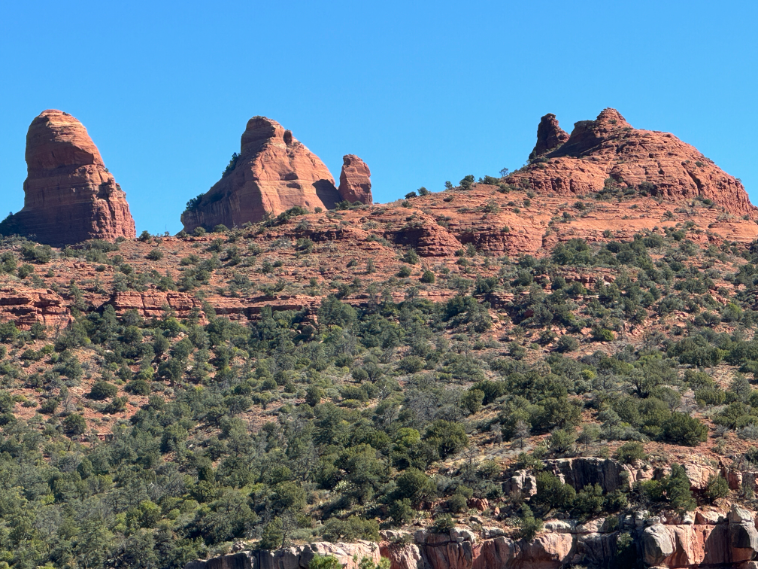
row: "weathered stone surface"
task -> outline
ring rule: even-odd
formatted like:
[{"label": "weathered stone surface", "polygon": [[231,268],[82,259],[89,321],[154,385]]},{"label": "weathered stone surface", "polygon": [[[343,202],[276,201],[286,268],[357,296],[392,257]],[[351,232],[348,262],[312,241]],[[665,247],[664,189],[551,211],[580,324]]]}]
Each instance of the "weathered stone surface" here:
[{"label": "weathered stone surface", "polygon": [[26,145],[27,178],[24,184],[25,199],[23,209],[3,222],[0,229],[4,234],[15,233],[33,237],[36,241],[52,245],[64,245],[92,239],[114,240],[119,237],[133,239],[136,235],[135,226],[123,191],[104,165],[101,155],[82,124],[72,116],[59,110],[46,110],[33,120],[28,131]]},{"label": "weathered stone surface", "polygon": [[412,247],[423,257],[451,256],[462,247],[461,242],[447,229],[441,226],[430,216],[418,216],[414,221],[386,234],[387,239],[399,245]]},{"label": "weathered stone surface", "polygon": [[368,167],[362,159],[354,155],[345,155],[343,158],[343,164],[340,176],[339,193],[341,198],[351,203],[355,203],[359,201],[366,205],[373,203],[371,188],[370,171]]},{"label": "weathered stone surface", "polygon": [[504,492],[508,495],[513,497],[521,495],[522,496],[531,496],[536,494],[536,477],[527,470],[519,470],[514,473],[514,475],[504,482],[503,486]]},{"label": "weathered stone surface", "polygon": [[665,526],[662,524],[656,524],[646,528],[643,532],[642,541],[644,562],[648,565],[660,565],[664,564],[665,560],[675,552],[676,548],[676,544],[674,536],[670,526]]},{"label": "weathered stone surface", "polygon": [[688,478],[689,478],[692,490],[702,490],[706,489],[709,480],[712,476],[716,476],[718,472],[716,469],[708,465],[697,463],[683,463],[684,468]]},{"label": "weathered stone surface", "polygon": [[645,528],[641,537],[644,564],[651,566],[682,567],[708,565],[722,565],[735,564],[754,560],[758,554],[758,530],[756,530],[753,513],[735,506],[729,514],[729,522],[720,522],[715,524],[669,525],[658,523]]},{"label": "weathered stone surface", "polygon": [[[543,530],[532,542],[515,541],[488,528],[482,531],[483,540],[479,540],[473,532],[464,527],[456,527],[449,532],[437,533],[424,528],[416,531],[412,539],[408,532],[390,531],[381,533],[384,540],[374,551],[369,541],[353,544],[314,544],[266,552],[244,553],[199,563],[208,565],[188,565],[186,569],[205,569],[211,567],[241,569],[305,569],[313,554],[334,555],[349,569],[357,569],[355,563],[365,556],[377,561],[380,555],[390,559],[390,569],[465,569],[520,568],[556,569],[567,564],[612,567],[617,554],[618,531],[605,532],[602,518],[579,524],[574,521],[548,520]],[[627,527],[637,544],[645,566],[676,568],[710,566],[739,566],[744,569],[758,557],[758,535],[753,512],[734,506],[729,513],[729,519],[707,524],[666,524],[649,517],[649,526],[633,523]]]},{"label": "weathered stone surface", "polygon": [[185,565],[185,569],[307,569],[314,556],[335,556],[344,569],[358,569],[361,560],[366,557],[376,564],[380,559],[380,548],[378,544],[366,541],[358,541],[354,543],[334,543],[320,542],[270,551],[266,550],[251,551],[243,551],[206,560],[199,560],[191,562]]},{"label": "weathered stone surface", "polygon": [[517,560],[522,567],[527,567],[531,569],[556,569],[569,561],[573,543],[573,536],[566,534],[545,533],[539,536],[529,543],[520,542],[520,550],[517,556]]},{"label": "weathered stone surface", "polygon": [[[616,109],[604,109],[595,121],[578,121],[567,141],[542,155],[541,159],[510,175],[506,181],[517,186],[527,186],[538,192],[550,192],[561,195],[580,195],[602,190],[608,179],[619,188],[639,188],[652,195],[676,201],[681,201],[698,197],[708,199],[733,214],[755,216],[757,211],[750,203],[746,191],[739,180],[725,173],[699,151],[670,134],[633,128]],[[538,148],[548,148],[548,139],[556,143],[560,133],[550,136],[550,132],[558,133],[548,119],[539,129],[543,134],[545,142],[541,144],[538,133]]]},{"label": "weathered stone surface", "polygon": [[397,544],[384,541],[380,545],[380,553],[382,557],[387,557],[390,561],[390,569],[418,569],[423,566],[421,563],[421,555],[418,546],[412,543],[408,544]]},{"label": "weathered stone surface", "polygon": [[64,328],[73,321],[67,302],[59,295],[51,290],[31,289],[19,286],[0,288],[0,321],[13,321],[19,329],[27,329],[36,322],[52,327]]},{"label": "weathered stone surface", "polygon": [[257,222],[269,215],[275,216],[295,206],[301,206],[313,212],[317,207],[331,210],[340,199],[340,195],[334,184],[334,180],[324,163],[278,123],[268,118],[258,116],[250,119],[241,140],[241,151],[232,170],[226,173],[207,193],[202,195],[196,205],[183,213],[181,219],[186,231],[190,231],[200,226],[210,229],[220,224],[230,227],[240,226],[247,222]]},{"label": "weathered stone surface", "polygon": [[579,490],[588,485],[599,484],[603,489],[604,493],[612,492],[619,488],[630,487],[630,480],[628,472],[621,463],[614,460],[594,457],[580,457],[547,461],[545,465],[557,475],[562,477],[566,483]]},{"label": "weathered stone surface", "polygon": [[569,139],[569,135],[560,127],[555,115],[550,113],[542,117],[538,126],[537,137],[537,142],[530,157],[537,157],[558,148]]},{"label": "weathered stone surface", "polygon": [[201,304],[191,295],[186,293],[171,291],[150,290],[145,292],[129,291],[115,292],[109,302],[114,308],[117,314],[122,314],[129,310],[136,310],[142,317],[158,317],[162,316],[166,308],[173,309],[179,316],[184,317],[188,316],[193,308],[200,308]]}]

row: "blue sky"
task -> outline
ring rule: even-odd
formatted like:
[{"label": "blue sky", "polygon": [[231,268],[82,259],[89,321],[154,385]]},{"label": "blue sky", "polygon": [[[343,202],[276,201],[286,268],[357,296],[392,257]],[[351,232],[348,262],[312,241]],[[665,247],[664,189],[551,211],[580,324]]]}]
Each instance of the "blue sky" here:
[{"label": "blue sky", "polygon": [[5,213],[23,207],[24,145],[29,122],[45,108],[58,108],[82,120],[126,194],[139,231],[178,232],[184,203],[216,182],[238,144],[247,119],[257,114],[274,118],[317,154],[338,178],[343,154],[359,154],[371,167],[375,201],[390,201],[422,186],[437,191],[468,174],[480,176],[523,165],[534,143],[539,116],[552,111],[568,132],[575,121],[594,118],[604,107],[615,107],[636,127],[673,132],[744,182],[754,202],[758,202],[758,166],[754,139],[758,126],[754,105],[758,88],[758,35],[754,31],[758,2],[655,1],[615,2],[504,1],[328,2],[307,1],[267,2],[59,1],[0,2],[0,110],[3,127],[0,137],[0,194]]}]

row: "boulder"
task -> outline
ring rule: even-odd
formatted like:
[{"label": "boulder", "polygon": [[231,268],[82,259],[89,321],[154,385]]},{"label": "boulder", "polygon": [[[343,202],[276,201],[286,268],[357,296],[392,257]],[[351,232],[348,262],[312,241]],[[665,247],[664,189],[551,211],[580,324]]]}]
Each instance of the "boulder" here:
[{"label": "boulder", "polygon": [[515,474],[503,483],[503,489],[506,494],[512,497],[519,496],[523,496],[528,497],[536,494],[536,477],[532,475],[526,470],[517,470]]},{"label": "boulder", "polygon": [[520,543],[520,550],[517,557],[518,564],[522,567],[527,567],[530,569],[556,569],[569,561],[574,539],[568,534],[546,533],[539,536],[532,541],[527,543]]},{"label": "boulder", "polygon": [[[515,562],[515,559],[519,551],[516,544],[511,540],[505,537],[499,537],[483,542],[477,549],[477,554],[472,563],[472,569],[487,569],[508,567]],[[434,569],[446,569],[442,567]]]},{"label": "boulder", "polygon": [[181,218],[185,231],[191,231],[198,227],[209,229],[221,224],[231,227],[240,226],[247,222],[258,222],[269,216],[275,216],[297,205],[312,212],[317,208],[332,209],[340,199],[340,194],[334,184],[334,180],[324,163],[278,123],[265,117],[257,116],[249,120],[242,136],[240,154],[230,164],[220,180],[206,193],[190,201]]},{"label": "boulder", "polygon": [[380,553],[382,557],[387,557],[390,561],[390,569],[422,569],[421,556],[418,546],[411,543],[407,544],[391,543],[385,541],[380,544]]},{"label": "boulder", "polygon": [[643,532],[642,537],[643,560],[645,564],[650,566],[661,565],[676,551],[676,543],[675,538],[670,526],[665,526],[662,524],[656,524],[646,528]]},{"label": "boulder", "polygon": [[27,177],[24,183],[25,196],[23,209],[0,223],[0,234],[19,234],[30,237],[41,243],[58,246],[76,243],[90,239],[114,240],[120,237],[131,239],[136,237],[135,225],[124,193],[104,164],[102,157],[83,125],[70,114],[56,110],[46,110],[32,121],[27,135],[26,146]]},{"label": "boulder", "polygon": [[370,171],[368,167],[362,159],[354,155],[349,154],[343,157],[343,164],[340,176],[340,182],[338,190],[341,198],[351,203],[360,202],[365,205],[373,204],[371,189]]}]

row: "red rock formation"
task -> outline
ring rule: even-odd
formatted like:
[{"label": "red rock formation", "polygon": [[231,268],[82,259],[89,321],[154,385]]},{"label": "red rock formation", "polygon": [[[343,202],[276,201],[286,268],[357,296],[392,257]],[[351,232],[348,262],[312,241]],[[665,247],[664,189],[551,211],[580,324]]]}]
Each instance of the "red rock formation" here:
[{"label": "red rock formation", "polygon": [[341,199],[332,177],[324,163],[277,122],[264,117],[256,116],[249,120],[241,139],[241,152],[229,171],[205,194],[199,197],[197,203],[183,213],[181,219],[185,230],[190,231],[200,226],[210,229],[220,224],[232,227],[263,220],[267,215],[277,215],[295,206],[300,206],[314,212],[315,208],[330,209]]},{"label": "red rock formation", "polygon": [[556,149],[566,142],[569,138],[569,134],[560,128],[559,124],[554,114],[547,114],[542,117],[538,127],[537,138],[537,142],[530,157],[537,157]]},{"label": "red rock formation", "polygon": [[106,168],[98,150],[82,124],[71,115],[57,110],[46,110],[32,121],[27,136],[26,157],[28,176],[24,183],[25,201],[23,209],[3,222],[0,232],[34,236],[38,242],[54,245],[61,245],[93,239],[113,240],[119,237],[132,238],[136,236],[135,227],[124,193]]},{"label": "red rock formation", "polygon": [[354,155],[345,155],[343,158],[343,164],[340,177],[339,193],[342,199],[352,203],[359,201],[366,205],[373,203],[371,190],[370,171],[368,167],[362,159]]},{"label": "red rock formation", "polygon": [[0,289],[0,321],[13,321],[19,329],[27,329],[37,321],[47,326],[65,328],[73,319],[68,307],[62,298],[51,290],[28,289],[17,285]]},{"label": "red rock formation", "polygon": [[193,296],[186,293],[169,291],[150,290],[145,292],[129,291],[115,292],[108,303],[113,306],[117,314],[121,315],[130,310],[136,310],[142,317],[162,317],[166,308],[174,310],[180,318],[189,316],[193,308],[200,308],[201,304]]},{"label": "red rock formation", "polygon": [[[648,194],[672,200],[684,200],[698,197],[711,200],[733,214],[754,216],[758,211],[750,202],[742,182],[724,172],[695,148],[681,141],[672,134],[633,128],[615,109],[604,109],[595,121],[578,121],[568,140],[522,170],[512,174],[506,179],[509,183],[541,192],[550,192],[561,195],[580,195],[602,190],[604,186],[620,188],[636,188]],[[544,116],[538,131],[538,148],[546,147],[551,125],[545,123]],[[544,133],[545,143],[540,143]]]}]

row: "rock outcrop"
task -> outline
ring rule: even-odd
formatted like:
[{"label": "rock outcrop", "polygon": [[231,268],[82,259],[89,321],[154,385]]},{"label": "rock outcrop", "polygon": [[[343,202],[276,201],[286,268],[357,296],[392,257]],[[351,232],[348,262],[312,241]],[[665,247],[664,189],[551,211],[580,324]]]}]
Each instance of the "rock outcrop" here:
[{"label": "rock outcrop", "polygon": [[31,289],[16,285],[11,287],[0,288],[0,321],[13,321],[19,329],[28,329],[35,323],[40,323],[53,328],[64,328],[74,321],[71,313],[63,298],[52,290]]},{"label": "rock outcrop", "polygon": [[579,121],[567,141],[560,143],[562,132],[550,114],[543,117],[538,130],[538,141],[532,156],[533,160],[529,166],[508,176],[507,182],[523,188],[530,188],[537,192],[565,195],[582,195],[607,189],[616,190],[634,189],[643,194],[679,201],[696,198],[707,199],[733,214],[755,216],[758,210],[750,204],[747,193],[739,180],[727,174],[696,149],[671,134],[633,128],[616,109],[604,109],[595,121]]},{"label": "rock outcrop", "polygon": [[340,177],[339,193],[342,199],[352,203],[360,202],[365,205],[373,204],[371,189],[370,171],[368,167],[362,159],[354,155],[349,154],[343,157],[343,164]]},{"label": "rock outcrop", "polygon": [[265,550],[251,551],[243,551],[206,560],[199,560],[188,563],[184,569],[308,569],[310,561],[317,555],[336,557],[344,569],[358,569],[361,560],[366,557],[376,564],[380,561],[380,548],[378,544],[366,541],[360,541],[353,543],[333,543],[321,542],[270,551]]},{"label": "rock outcrop", "polygon": [[727,566],[755,560],[758,555],[758,530],[756,530],[754,514],[736,506],[730,511],[727,522],[703,525],[665,525],[657,522],[644,529],[641,536],[642,555],[644,563],[649,566],[683,567],[716,566]]},{"label": "rock outcrop", "polygon": [[0,233],[9,234],[15,233],[35,238],[38,242],[53,245],[64,245],[92,239],[114,240],[119,237],[132,238],[136,236],[135,225],[124,193],[106,168],[99,152],[83,125],[71,115],[57,110],[46,110],[33,120],[27,133],[26,154],[28,176],[24,184],[25,200],[23,209],[0,224]]},{"label": "rock outcrop", "polygon": [[242,136],[240,154],[232,161],[221,179],[206,193],[191,201],[181,218],[185,231],[191,231],[198,227],[209,229],[221,224],[231,227],[240,226],[247,222],[258,222],[270,215],[275,216],[297,205],[314,212],[316,208],[331,209],[341,199],[330,172],[321,160],[276,121],[258,115],[249,120]]},{"label": "rock outcrop", "polygon": [[650,517],[647,511],[638,511],[607,523],[605,517],[581,523],[573,520],[546,520],[543,531],[531,541],[517,540],[504,535],[500,528],[481,528],[482,539],[469,528],[456,527],[442,534],[424,528],[412,534],[400,530],[382,532],[383,541],[378,545],[367,542],[328,544],[321,543],[269,551],[242,552],[187,564],[186,569],[306,569],[314,554],[335,555],[346,569],[355,569],[364,556],[376,562],[380,556],[390,559],[390,569],[497,569],[520,568],[558,569],[567,565],[580,565],[596,567],[612,567],[625,547],[628,564],[635,556],[647,566],[696,569],[703,566],[745,568],[754,567],[758,554],[758,532],[754,513],[733,505],[728,515],[711,516],[709,511],[690,517],[703,523],[662,523],[661,517]]},{"label": "rock outcrop", "polygon": [[550,113],[542,117],[538,126],[537,137],[537,142],[530,157],[538,157],[558,148],[569,139],[569,135],[560,127],[555,115]]}]

